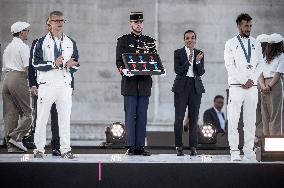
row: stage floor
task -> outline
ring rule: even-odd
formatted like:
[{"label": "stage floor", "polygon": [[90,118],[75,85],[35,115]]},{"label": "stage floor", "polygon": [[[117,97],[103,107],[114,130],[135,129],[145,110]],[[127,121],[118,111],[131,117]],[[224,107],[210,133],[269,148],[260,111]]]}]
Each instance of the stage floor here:
[{"label": "stage floor", "polygon": [[63,159],[59,157],[52,156],[51,154],[46,154],[44,159],[35,159],[32,154],[0,154],[0,163],[17,163],[21,162],[42,163],[40,162],[49,163],[107,163],[251,163],[265,163],[280,164],[284,164],[284,161],[274,162],[266,162],[248,161],[231,162],[230,155],[199,155],[193,157],[189,155],[181,156],[177,156],[174,154],[153,154],[150,156],[130,156],[123,154],[76,154],[76,159]]},{"label": "stage floor", "polygon": [[[94,187],[106,188],[115,187],[133,187],[137,188],[142,187],[164,188],[185,187],[212,187],[232,188],[235,187],[284,187],[283,177],[284,171],[284,162],[264,162],[250,161],[230,162],[230,155],[211,155],[203,154],[192,157],[188,155],[180,157],[175,155],[174,150],[168,150],[169,153],[164,153],[160,154],[161,150],[150,150],[153,154],[150,156],[128,156],[124,154],[125,150],[91,150],[97,154],[85,154],[76,152],[77,158],[73,159],[63,159],[46,154],[44,159],[34,159],[31,149],[28,154],[0,154],[0,173],[1,181],[0,186],[12,188],[25,187],[34,188],[66,187],[70,188],[87,187],[93,188]],[[206,153],[220,153],[220,151],[206,151]],[[167,149],[162,151],[167,152]]]}]

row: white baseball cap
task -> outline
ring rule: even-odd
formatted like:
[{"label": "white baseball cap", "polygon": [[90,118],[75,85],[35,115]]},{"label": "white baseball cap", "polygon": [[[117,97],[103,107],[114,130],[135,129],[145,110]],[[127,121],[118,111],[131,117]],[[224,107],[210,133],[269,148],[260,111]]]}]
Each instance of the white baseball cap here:
[{"label": "white baseball cap", "polygon": [[29,27],[31,25],[29,23],[25,22],[16,22],[11,26],[11,30],[12,34],[18,33],[19,32]]},{"label": "white baseball cap", "polygon": [[274,33],[270,35],[269,36],[269,41],[267,42],[272,43],[278,43],[284,40],[284,39],[280,34]]},{"label": "white baseball cap", "polygon": [[258,35],[256,39],[261,43],[264,43],[269,41],[269,35],[265,34],[262,34]]}]

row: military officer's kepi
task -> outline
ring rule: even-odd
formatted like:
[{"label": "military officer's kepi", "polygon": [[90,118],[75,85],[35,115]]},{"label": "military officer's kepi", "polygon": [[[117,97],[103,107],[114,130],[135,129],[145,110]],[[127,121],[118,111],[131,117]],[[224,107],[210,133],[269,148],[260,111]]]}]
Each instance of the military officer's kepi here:
[{"label": "military officer's kepi", "polygon": [[143,16],[143,12],[130,12],[130,21],[144,21]]}]

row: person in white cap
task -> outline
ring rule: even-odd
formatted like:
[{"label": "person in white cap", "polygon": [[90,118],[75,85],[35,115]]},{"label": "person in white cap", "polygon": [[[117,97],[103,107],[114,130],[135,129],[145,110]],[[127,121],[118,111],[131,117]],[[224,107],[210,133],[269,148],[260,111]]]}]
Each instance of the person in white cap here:
[{"label": "person in white cap", "polygon": [[16,22],[11,26],[11,30],[13,37],[13,39],[8,45],[4,51],[3,58],[3,68],[2,68],[5,73],[3,84],[3,89],[2,93],[3,101],[3,112],[5,128],[5,138],[8,143],[7,144],[8,152],[22,152],[27,151],[27,148],[23,145],[22,141],[22,137],[26,135],[31,127],[32,121],[32,111],[30,103],[30,94],[28,84],[27,75],[29,63],[30,48],[23,42],[27,40],[29,31],[28,28],[31,24],[24,22]]},{"label": "person in white cap", "polygon": [[265,62],[263,71],[259,79],[261,90],[261,108],[263,127],[263,132],[265,136],[276,135],[282,135],[284,130],[284,125],[283,96],[284,98],[283,89],[284,80],[283,76],[284,72],[283,66],[284,68],[283,37],[279,34],[270,34],[268,42],[265,52]]},{"label": "person in white cap", "polygon": [[269,35],[265,34],[261,34],[257,36],[256,40],[260,42],[261,43],[263,58],[264,56],[264,52],[267,44],[269,40]]},{"label": "person in white cap", "polygon": [[46,142],[46,127],[50,112],[51,106],[55,101],[58,114],[60,145],[61,157],[71,159],[75,158],[75,155],[71,152],[70,141],[70,122],[72,102],[72,89],[71,85],[72,79],[72,74],[79,69],[78,60],[79,56],[76,43],[75,41],[63,33],[63,30],[65,21],[63,13],[59,11],[54,11],[49,14],[49,22],[52,30],[43,37],[39,39],[35,46],[33,57],[33,65],[37,72],[38,93],[37,108],[37,116],[34,140],[36,147],[34,151],[34,158],[43,158],[45,150],[44,149]]},{"label": "person in white cap", "polygon": [[[263,135],[263,127],[261,111],[261,95],[259,81],[258,83],[258,100],[256,112],[256,119],[255,126],[256,124],[255,141],[255,147],[260,147],[261,145],[261,139]],[[257,36],[256,40],[260,42],[261,43],[263,58],[265,54],[264,52],[268,43],[269,35],[265,34],[261,34]]]},{"label": "person in white cap", "polygon": [[262,71],[263,64],[263,60],[260,43],[254,38],[250,36],[252,25],[252,18],[247,13],[242,13],[237,17],[236,21],[239,33],[239,34],[226,42],[224,54],[225,65],[228,73],[229,94],[228,109],[228,138],[230,147],[231,161],[241,161],[240,152],[238,148],[239,141],[238,124],[240,116],[241,108],[243,106],[244,136],[244,142],[243,151],[245,160],[257,160],[253,149],[254,145],[255,133],[256,109],[258,98],[257,81],[259,76]]}]

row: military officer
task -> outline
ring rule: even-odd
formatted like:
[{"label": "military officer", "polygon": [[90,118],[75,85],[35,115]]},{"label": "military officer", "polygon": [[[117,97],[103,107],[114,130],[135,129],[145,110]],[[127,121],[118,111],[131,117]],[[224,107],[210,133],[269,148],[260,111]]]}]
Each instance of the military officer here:
[{"label": "military officer", "polygon": [[146,131],[147,117],[147,113],[150,94],[151,96],[152,79],[150,75],[134,75],[130,73],[128,69],[126,69],[123,63],[122,56],[123,53],[156,53],[155,39],[145,35],[142,35],[143,25],[143,12],[130,12],[130,18],[129,25],[132,31],[130,34],[123,35],[117,39],[116,54],[116,65],[122,77],[121,82],[121,93],[124,97],[124,105],[125,117],[127,150],[126,155],[141,155],[148,156],[151,154],[144,149],[145,143]]}]

